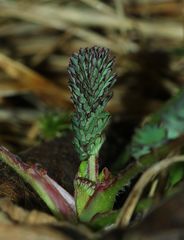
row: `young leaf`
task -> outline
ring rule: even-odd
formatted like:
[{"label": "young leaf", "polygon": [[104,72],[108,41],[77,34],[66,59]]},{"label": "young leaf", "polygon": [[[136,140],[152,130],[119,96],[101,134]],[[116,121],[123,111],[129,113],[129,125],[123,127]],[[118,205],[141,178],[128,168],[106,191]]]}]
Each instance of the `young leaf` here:
[{"label": "young leaf", "polygon": [[[145,125],[144,128],[140,129],[138,129],[133,137],[131,149],[132,153],[132,156],[136,158],[137,159],[141,156],[149,153],[151,148],[155,147],[154,148],[158,147],[165,142],[167,136],[166,135],[166,129],[165,131],[164,127],[160,127],[155,124],[147,124],[149,125]],[[141,148],[142,146],[142,150]]]},{"label": "young leaf", "polygon": [[0,147],[0,160],[1,160],[8,165],[24,179],[24,181],[31,185],[31,186],[37,193],[40,197],[46,204],[53,214],[59,218],[63,218],[72,219],[72,221],[75,217],[75,206],[73,197],[64,189],[60,186],[52,179],[47,175],[46,171],[42,169],[38,169],[36,165],[30,166],[29,165],[22,162],[20,158],[11,153],[5,148],[1,146]]},{"label": "young leaf", "polygon": [[113,209],[113,206],[115,202],[116,196],[121,187],[117,186],[116,181],[118,179],[114,178],[110,178],[112,179],[107,179],[107,180],[101,183],[96,184],[95,188],[93,190],[92,194],[88,195],[88,199],[85,200],[87,200],[79,213],[80,220],[83,222],[90,222],[92,219],[96,214],[100,214],[107,213]]}]

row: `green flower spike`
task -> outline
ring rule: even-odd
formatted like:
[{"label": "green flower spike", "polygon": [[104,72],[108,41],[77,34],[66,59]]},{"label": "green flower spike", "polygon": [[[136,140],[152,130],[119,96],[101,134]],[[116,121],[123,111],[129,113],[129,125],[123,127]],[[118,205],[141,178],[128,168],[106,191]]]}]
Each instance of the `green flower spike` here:
[{"label": "green flower spike", "polygon": [[[112,96],[111,88],[116,81],[115,74],[112,72],[113,60],[109,55],[109,50],[104,48],[96,47],[89,48],[81,49],[71,57],[68,71],[70,75],[69,85],[72,95],[72,99],[76,110],[73,116],[72,124],[75,137],[74,142],[75,147],[79,155],[81,161],[88,161],[88,169],[87,173],[90,180],[95,181],[97,180],[98,172],[98,167],[97,160],[100,149],[104,141],[104,137],[103,132],[109,121],[109,113],[103,110]],[[82,171],[81,173],[83,176],[85,167],[81,167]]]}]

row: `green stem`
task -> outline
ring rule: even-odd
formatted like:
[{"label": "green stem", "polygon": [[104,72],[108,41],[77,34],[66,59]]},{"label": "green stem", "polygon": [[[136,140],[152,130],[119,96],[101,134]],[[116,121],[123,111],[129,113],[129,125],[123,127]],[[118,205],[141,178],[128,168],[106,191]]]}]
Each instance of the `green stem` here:
[{"label": "green stem", "polygon": [[98,159],[97,161],[96,156],[93,155],[89,158],[88,163],[88,172],[89,180],[96,182],[97,182],[98,174]]}]

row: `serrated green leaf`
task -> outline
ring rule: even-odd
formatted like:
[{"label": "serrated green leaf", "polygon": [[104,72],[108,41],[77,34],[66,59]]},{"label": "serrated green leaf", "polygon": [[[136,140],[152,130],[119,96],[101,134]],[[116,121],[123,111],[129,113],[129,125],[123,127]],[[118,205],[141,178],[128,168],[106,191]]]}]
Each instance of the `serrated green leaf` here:
[{"label": "serrated green leaf", "polygon": [[164,128],[160,127],[159,127],[156,125],[145,125],[142,129],[138,129],[133,140],[135,145],[144,145],[155,146],[153,145],[158,144],[165,140],[166,136],[166,132]]}]

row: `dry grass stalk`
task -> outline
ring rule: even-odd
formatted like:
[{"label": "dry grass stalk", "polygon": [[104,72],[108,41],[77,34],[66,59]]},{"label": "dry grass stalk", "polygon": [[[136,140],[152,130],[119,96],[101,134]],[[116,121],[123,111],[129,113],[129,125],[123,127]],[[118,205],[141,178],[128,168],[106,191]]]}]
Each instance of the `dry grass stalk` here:
[{"label": "dry grass stalk", "polygon": [[121,227],[126,227],[129,223],[139,199],[144,189],[151,179],[170,166],[175,163],[180,162],[184,162],[184,157],[182,154],[181,156],[177,156],[169,158],[167,158],[155,164],[143,173],[143,174],[135,185],[129,196],[126,201],[121,210],[116,224],[117,225]]},{"label": "dry grass stalk", "polygon": [[22,85],[24,90],[26,89],[30,91],[32,91],[39,96],[42,100],[47,102],[47,104],[54,104],[58,106],[66,108],[71,106],[69,102],[68,96],[66,91],[57,87],[48,80],[19,62],[15,61],[8,57],[0,53],[0,68],[1,68],[10,76],[15,79]]}]

